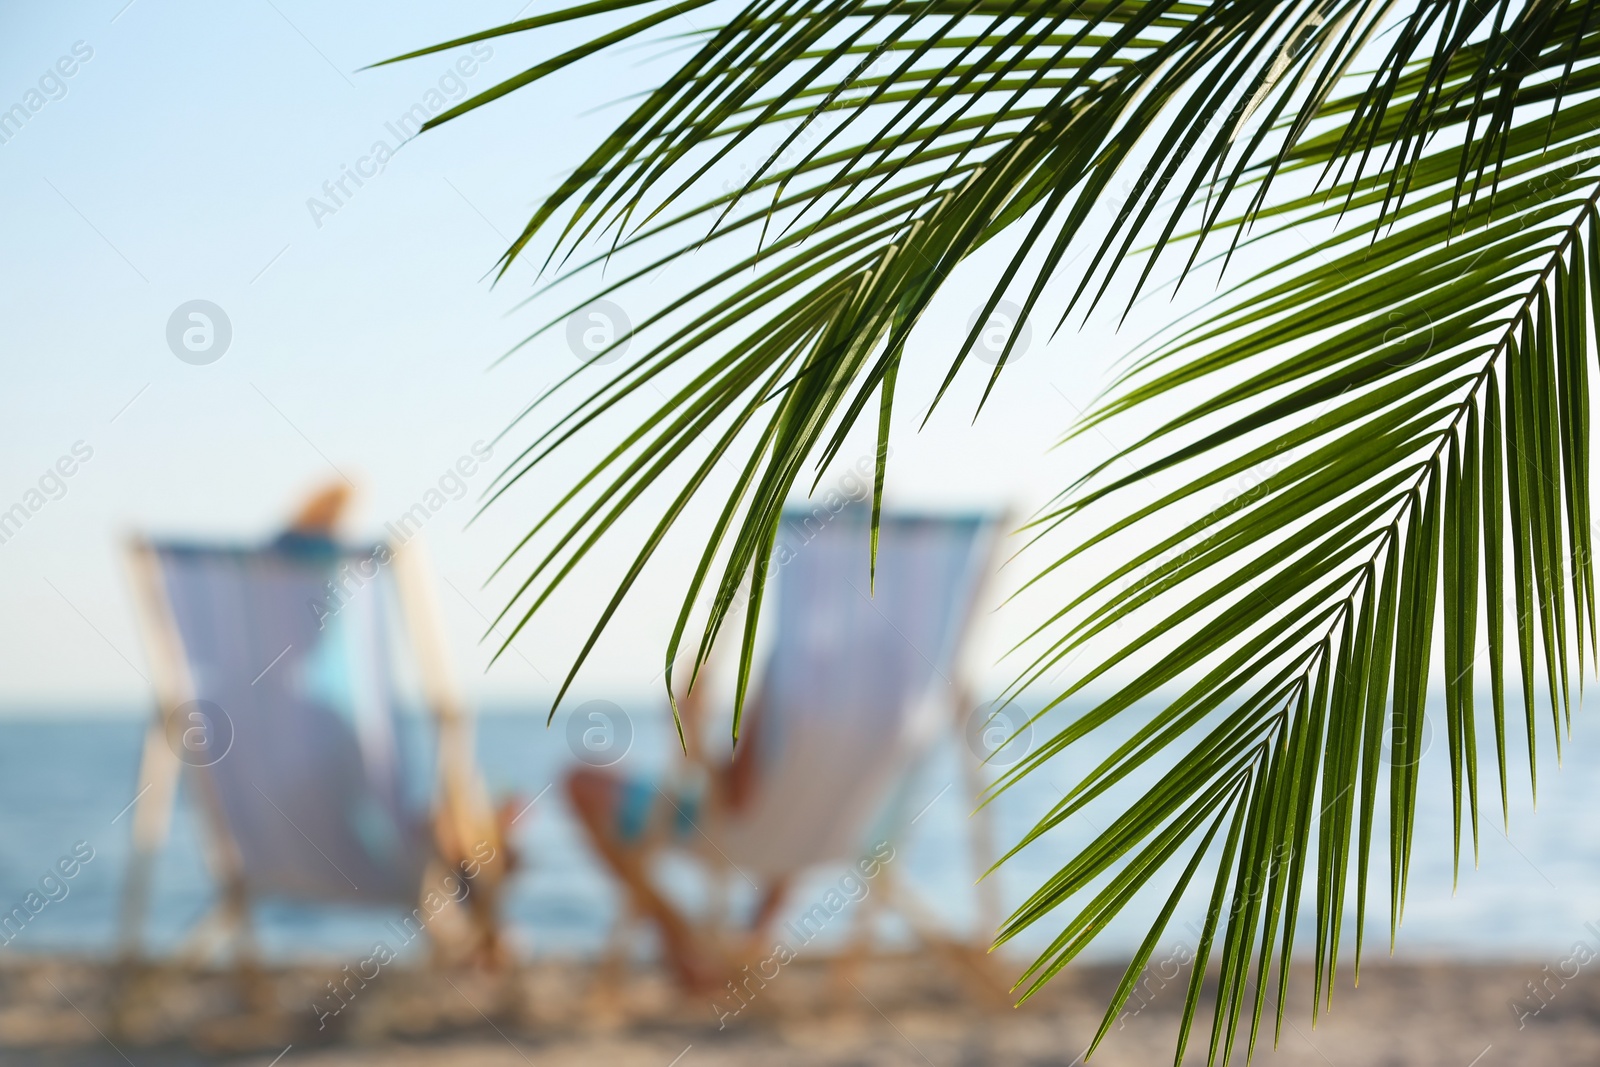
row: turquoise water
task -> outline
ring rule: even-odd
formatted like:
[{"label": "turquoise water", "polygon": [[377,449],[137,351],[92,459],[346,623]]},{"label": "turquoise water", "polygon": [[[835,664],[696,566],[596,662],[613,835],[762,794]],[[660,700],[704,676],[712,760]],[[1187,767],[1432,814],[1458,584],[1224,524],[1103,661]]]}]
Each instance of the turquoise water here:
[{"label": "turquoise water", "polygon": [[[1513,775],[1512,835],[1508,841],[1485,816],[1480,870],[1463,869],[1459,891],[1451,895],[1448,770],[1442,737],[1424,756],[1421,806],[1410,896],[1398,953],[1411,959],[1442,956],[1542,958],[1563,954],[1577,939],[1596,940],[1583,925],[1600,919],[1600,751],[1577,712],[1578,735],[1566,747],[1564,771],[1549,757],[1542,766],[1539,813],[1530,813],[1525,773]],[[82,841],[95,853],[1,953],[62,951],[108,954],[114,941],[118,896],[128,853],[131,816],[120,813],[134,797],[142,724],[137,718],[14,715],[0,721],[0,912],[17,904]],[[553,785],[514,827],[526,863],[509,900],[509,919],[520,951],[531,954],[589,955],[601,948],[616,912],[617,895],[587,852],[557,782],[571,762],[560,721],[546,732],[541,715],[487,714],[479,719],[478,757],[493,790],[533,797]],[[910,811],[926,808],[896,847],[894,870],[952,929],[970,929],[977,915],[959,766],[953,742],[937,752],[907,789]],[[173,947],[216,896],[201,853],[194,810],[181,796],[168,843],[160,856],[147,931],[157,950]],[[368,949],[392,914],[380,910],[303,908],[267,903],[256,908],[257,930],[267,953],[273,957],[342,956]],[[1110,817],[1102,807],[1075,818],[1004,868],[998,885],[1006,904],[1013,905]],[[1090,747],[1026,782],[995,805],[997,842],[1012,842],[1103,749]],[[670,725],[660,711],[633,712],[636,737],[622,766],[641,772],[663,766],[670,753]],[[1137,944],[1158,900],[1141,898],[1100,940],[1088,955],[1116,959]],[[796,916],[836,883],[841,871],[818,871],[792,895]],[[1384,911],[1373,917],[1380,947],[1387,928],[1387,867],[1380,857],[1374,872],[1373,895]],[[677,891],[691,897],[699,884],[688,866],[671,866],[662,874]],[[1200,905],[1197,893],[1166,940],[1193,943],[1182,917],[1195,921]],[[906,929],[890,921],[880,932],[887,939],[904,938]],[[1492,768],[1485,765],[1485,798],[1495,797]],[[847,924],[836,923],[824,940],[836,939]]]}]

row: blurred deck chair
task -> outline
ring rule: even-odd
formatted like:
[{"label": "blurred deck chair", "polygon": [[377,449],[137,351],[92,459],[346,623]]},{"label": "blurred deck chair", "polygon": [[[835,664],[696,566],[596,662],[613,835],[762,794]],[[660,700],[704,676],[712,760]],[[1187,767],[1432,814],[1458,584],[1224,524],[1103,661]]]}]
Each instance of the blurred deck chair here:
[{"label": "blurred deck chair", "polygon": [[[961,740],[971,695],[962,673],[962,653],[982,588],[989,575],[1004,523],[999,515],[940,516],[885,513],[881,518],[875,581],[869,576],[870,508],[849,505],[838,512],[789,510],[779,525],[771,651],[751,705],[748,736],[755,762],[753,796],[736,812],[704,817],[703,832],[682,839],[727,886],[736,881],[780,885],[815,867],[859,861],[879,842],[898,843],[931,798],[909,794],[935,741],[954,735],[964,763],[963,792],[975,802],[981,785],[978,760]],[[972,939],[954,938],[913,895],[892,862],[879,866],[865,898],[855,905],[840,964],[859,963],[867,950],[874,915],[891,909],[906,920],[921,943],[958,963],[961,977],[991,996],[1004,996],[1006,983],[992,971],[985,951],[1000,917],[992,879],[979,884],[978,925]],[[722,951],[761,932],[726,928],[725,890],[717,890],[696,935]],[[993,859],[986,808],[967,821],[971,859],[980,874]],[[613,937],[604,974],[619,978],[624,914]]]},{"label": "blurred deck chair", "polygon": [[[499,962],[503,948],[497,920],[499,887],[509,866],[507,847],[471,757],[471,724],[451,683],[427,578],[415,547],[351,546],[288,536],[264,548],[133,540],[128,561],[152,669],[158,711],[145,736],[133,823],[133,852],[121,907],[121,952],[126,963],[139,959],[154,857],[166,836],[180,770],[199,809],[208,864],[222,891],[216,909],[191,932],[184,954],[207,955],[229,938],[240,969],[254,969],[256,947],[250,924],[250,902],[269,899],[392,908],[405,925],[425,927],[435,963]],[[401,667],[412,665],[436,727],[435,768],[407,756],[397,719],[402,703]],[[463,897],[434,909],[428,891]]]}]

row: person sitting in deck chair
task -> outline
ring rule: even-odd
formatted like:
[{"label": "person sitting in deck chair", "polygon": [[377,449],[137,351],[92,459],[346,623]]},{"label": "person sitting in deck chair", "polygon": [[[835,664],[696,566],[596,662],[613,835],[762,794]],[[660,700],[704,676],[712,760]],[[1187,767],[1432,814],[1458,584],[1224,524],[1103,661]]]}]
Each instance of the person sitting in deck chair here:
[{"label": "person sitting in deck chair", "polygon": [[[595,850],[627,890],[633,909],[657,927],[669,965],[682,984],[694,991],[717,987],[732,969],[722,949],[655,885],[650,866],[664,848],[679,849],[762,885],[755,913],[732,955],[760,949],[795,877],[814,865],[864,856],[875,818],[964,698],[956,667],[972,609],[997,539],[995,517],[882,516],[875,578],[869,573],[870,508],[854,504],[838,511],[786,512],[778,537],[775,636],[763,677],[744,714],[741,736],[730,761],[667,784],[593,767],[577,767],[566,779],[567,794]],[[703,686],[686,693],[680,707],[693,760],[703,711]]]},{"label": "person sitting in deck chair", "polygon": [[[493,810],[473,762],[468,717],[451,687],[425,578],[412,547],[345,544],[336,535],[352,492],[340,482],[314,492],[296,511],[288,526],[265,547],[136,539],[129,555],[152,659],[159,711],[145,746],[141,794],[153,790],[134,818],[135,851],[124,900],[124,951],[136,955],[153,854],[162,839],[178,770],[183,767],[200,806],[223,891],[220,918],[236,932],[242,958],[252,953],[249,903],[265,898],[406,908],[406,942],[426,930],[436,962],[502,966],[508,959],[498,920],[498,897],[515,860],[507,841],[520,806],[514,797]],[[437,767],[407,757],[399,723],[403,698],[396,666],[414,659],[437,732]]]},{"label": "person sitting in deck chair", "polygon": [[[476,962],[496,969],[507,962],[506,949],[500,934],[495,899],[500,882],[520,865],[520,857],[510,843],[510,826],[527,807],[522,796],[513,793],[502,799],[493,812],[493,827],[471,825],[481,821],[481,815],[462,810],[460,802],[437,804],[431,823],[432,846],[440,863],[448,870],[482,872],[482,841],[493,841],[501,855],[493,876],[476,896],[468,895],[467,904],[478,943],[467,955]],[[354,495],[349,483],[338,479],[309,494],[295,511],[287,527],[272,541],[272,547],[284,551],[335,556],[340,550],[338,531]]]}]

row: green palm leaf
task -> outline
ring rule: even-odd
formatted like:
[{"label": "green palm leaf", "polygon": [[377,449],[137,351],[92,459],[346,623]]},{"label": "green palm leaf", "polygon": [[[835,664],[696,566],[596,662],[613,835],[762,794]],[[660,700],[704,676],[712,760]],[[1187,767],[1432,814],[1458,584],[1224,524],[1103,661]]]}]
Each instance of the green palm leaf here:
[{"label": "green palm leaf", "polygon": [[[1600,19],[1589,2],[1103,0],[1078,3],[755,0],[701,33],[691,53],[538,209],[501,264],[538,247],[562,286],[614,262],[610,293],[674,263],[690,282],[638,326],[643,350],[533,436],[494,486],[496,497],[638,394],[665,386],[664,400],[604,452],[505,559],[526,575],[504,612],[516,633],[649,488],[661,482],[671,497],[572,669],[573,673],[659,545],[725,458],[740,471],[709,526],[666,657],[668,683],[695,605],[710,598],[694,661],[699,664],[747,586],[739,703],[778,513],[796,485],[814,486],[859,420],[877,415],[876,516],[899,369],[911,334],[960,262],[1002,235],[1008,253],[979,322],[953,351],[935,406],[960,382],[981,409],[1010,352],[977,378],[966,363],[986,316],[1008,294],[1060,321],[1093,311],[1122,277],[1136,300],[1163,263],[1180,275],[1254,244],[1273,261],[1135,357],[1104,402],[1075,430],[1137,416],[1182,388],[1182,411],[1064,493],[1032,523],[1039,578],[1088,553],[1141,543],[1037,626],[1013,694],[1036,688],[1079,653],[1087,663],[1039,714],[1054,725],[1065,701],[1119,673],[1129,678],[998,778],[997,794],[1148,699],[1161,706],[1016,844],[1015,853],[1144,767],[1158,779],[1009,917],[999,943],[1043,921],[1062,929],[1018,983],[1025,998],[1075,957],[1146,885],[1170,893],[1113,999],[1097,1042],[1121,1009],[1185,890],[1208,862],[1217,867],[1185,1006],[1180,1061],[1214,948],[1220,973],[1208,1056],[1228,1061],[1248,1016],[1247,1057],[1255,1048],[1275,965],[1274,1017],[1281,1027],[1301,901],[1314,905],[1314,1011],[1335,982],[1353,855],[1358,968],[1375,832],[1388,828],[1392,944],[1406,894],[1427,686],[1442,679],[1459,862],[1462,830],[1478,835],[1477,660],[1486,657],[1502,816],[1506,813],[1506,580],[1531,761],[1538,731],[1537,686],[1547,687],[1558,747],[1573,678],[1597,649],[1588,498],[1588,325],[1600,280]],[[654,31],[684,7],[647,0],[606,0],[532,18],[437,48],[596,15],[630,20],[467,101],[434,122],[447,121],[619,42]],[[737,191],[706,191],[707,177],[773,127],[786,133]],[[1107,228],[1090,215],[1117,178],[1131,193]],[[1046,308],[1046,285],[1066,277],[1073,296]],[[1387,760],[1388,811],[1376,810]],[[1213,504],[1247,476],[1254,488]],[[1069,273],[1069,247],[1092,253]]]}]

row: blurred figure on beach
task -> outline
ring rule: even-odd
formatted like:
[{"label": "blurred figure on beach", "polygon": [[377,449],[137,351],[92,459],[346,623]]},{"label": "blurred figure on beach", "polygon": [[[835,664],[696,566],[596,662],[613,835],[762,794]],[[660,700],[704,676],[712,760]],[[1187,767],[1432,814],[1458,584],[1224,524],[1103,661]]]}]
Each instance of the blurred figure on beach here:
[{"label": "blurred figure on beach", "polygon": [[[472,920],[453,940],[467,945],[454,953],[446,949],[443,937],[435,937],[432,948],[437,962],[452,962],[452,957],[497,970],[512,963],[497,915],[504,882],[520,865],[520,858],[510,843],[511,826],[529,806],[519,794],[511,794],[495,806],[488,825],[472,804],[453,803],[448,795],[433,807],[432,834],[438,862],[449,871],[472,869],[479,872],[474,878],[474,891],[464,899]],[[340,536],[355,497],[354,488],[343,479],[329,482],[307,494],[293,512],[287,525],[272,541],[272,547],[293,553],[334,555],[340,550]],[[496,842],[495,859],[486,865],[475,851],[475,842]]]}]

